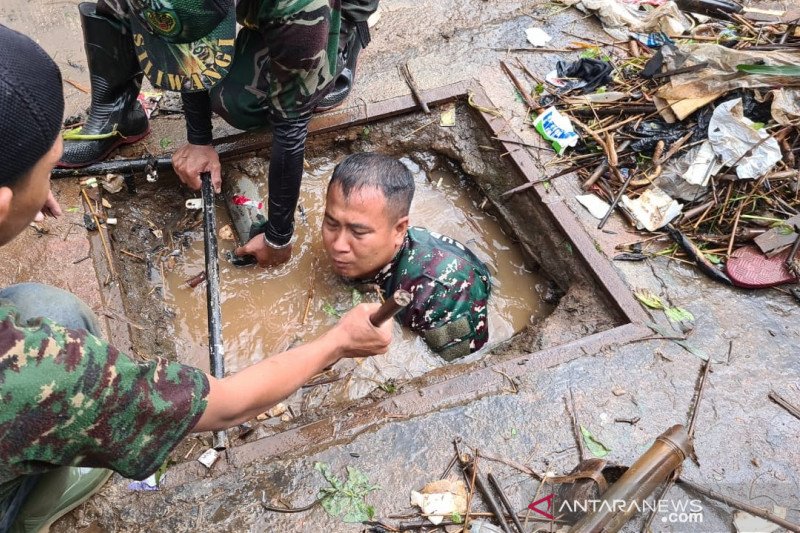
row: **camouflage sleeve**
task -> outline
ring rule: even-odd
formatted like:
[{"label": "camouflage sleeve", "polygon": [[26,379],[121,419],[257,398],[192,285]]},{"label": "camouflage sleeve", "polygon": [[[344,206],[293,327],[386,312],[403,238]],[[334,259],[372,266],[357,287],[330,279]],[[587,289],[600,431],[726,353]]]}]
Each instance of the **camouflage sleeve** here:
[{"label": "camouflage sleeve", "polygon": [[102,340],[82,330],[69,330],[43,318],[22,325],[17,323],[16,315],[4,308],[0,313],[0,458],[0,482],[21,475],[47,470],[53,465],[75,465],[110,468],[127,477],[141,479],[153,473],[197,422],[205,409],[209,384],[204,372],[162,359],[138,364]]},{"label": "camouflage sleeve", "polygon": [[318,101],[333,81],[336,67],[341,16],[340,0],[286,0],[281,2],[262,1],[258,15],[258,26],[264,37],[270,55],[270,72],[269,99],[273,114],[279,117],[294,119],[310,114]]}]

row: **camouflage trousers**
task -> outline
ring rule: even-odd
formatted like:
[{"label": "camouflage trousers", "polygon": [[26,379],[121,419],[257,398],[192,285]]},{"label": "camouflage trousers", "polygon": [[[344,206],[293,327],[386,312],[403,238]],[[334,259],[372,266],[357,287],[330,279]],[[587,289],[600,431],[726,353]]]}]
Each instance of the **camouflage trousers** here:
[{"label": "camouflage trousers", "polygon": [[[223,118],[231,125],[242,130],[252,130],[262,128],[269,125],[271,121],[270,113],[274,110],[282,107],[279,102],[269,101],[271,86],[277,82],[270,77],[269,43],[264,34],[257,28],[243,27],[237,35],[234,60],[226,77],[210,91],[212,107],[213,111]],[[379,0],[341,0],[341,20],[352,22],[364,22],[377,10]],[[319,87],[305,87],[309,93],[309,102],[319,101],[333,86],[333,79],[318,80]],[[329,52],[338,49],[340,42],[345,42],[348,24],[341,24],[341,31],[337,39],[332,38],[328,48]],[[340,24],[338,17],[332,17],[331,26]]]},{"label": "camouflage trousers", "polygon": [[[60,289],[37,283],[22,283],[0,289],[0,304],[10,304],[17,308],[22,320],[39,317],[47,317],[71,329],[85,329],[95,335],[102,335],[97,319],[89,307],[74,295]],[[43,474],[19,477],[16,486],[10,494],[0,494],[0,531],[5,531],[11,527],[18,513],[24,504],[28,495],[32,492]]]}]

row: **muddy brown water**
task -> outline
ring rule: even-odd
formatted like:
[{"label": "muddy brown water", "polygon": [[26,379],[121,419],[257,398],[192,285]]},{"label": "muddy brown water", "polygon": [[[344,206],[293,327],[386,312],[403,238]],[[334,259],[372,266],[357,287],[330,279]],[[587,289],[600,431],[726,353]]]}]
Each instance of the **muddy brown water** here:
[{"label": "muddy brown water", "polygon": [[[378,301],[377,293],[362,293],[338,277],[330,267],[322,245],[320,231],[324,209],[325,187],[336,162],[322,157],[312,162],[303,179],[293,258],[281,268],[265,270],[255,267],[238,268],[221,259],[221,298],[226,371],[233,372],[319,335],[336,322],[335,314],[345,312],[357,300]],[[413,172],[417,188],[411,211],[411,223],[451,236],[470,247],[488,266],[493,275],[493,292],[489,302],[490,344],[507,339],[550,312],[551,307],[541,301],[540,295],[545,289],[546,279],[528,270],[521,254],[496,221],[482,211],[473,190],[443,165],[431,163],[436,159],[432,155],[426,166],[435,168],[430,171],[408,158],[402,160]],[[417,335],[396,325],[394,342],[386,355],[356,361],[342,360],[327,376],[335,383],[306,391],[303,407],[362,397],[379,386],[415,377],[446,363],[428,349]],[[208,369],[206,297],[204,284],[189,289],[185,281],[205,268],[202,235],[198,229],[191,245],[171,272],[166,272],[165,301],[173,312],[177,354],[180,361]],[[259,183],[259,192],[266,192],[264,160],[254,158],[238,164]],[[220,228],[230,222],[227,213],[221,202],[217,207]],[[233,248],[234,242],[220,240],[221,255]],[[241,171],[229,168],[227,178]]]}]

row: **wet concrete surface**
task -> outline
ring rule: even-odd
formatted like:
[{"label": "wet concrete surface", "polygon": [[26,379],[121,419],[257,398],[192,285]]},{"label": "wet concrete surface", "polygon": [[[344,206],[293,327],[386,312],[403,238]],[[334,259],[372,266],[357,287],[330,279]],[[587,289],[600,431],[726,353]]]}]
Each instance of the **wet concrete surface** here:
[{"label": "wet concrete surface", "polygon": [[[462,436],[468,445],[542,471],[567,472],[577,463],[577,449],[562,397],[572,388],[580,422],[612,450],[608,459],[628,465],[669,425],[687,422],[702,361],[669,340],[648,340],[620,346],[526,374],[520,381],[518,393],[497,394],[406,421],[386,421],[351,440],[311,454],[258,461],[215,478],[185,482],[154,493],[130,493],[117,475],[98,496],[56,525],[54,531],[96,530],[129,531],[362,531],[361,525],[346,525],[317,509],[292,515],[263,511],[261,501],[298,506],[311,502],[325,482],[313,468],[314,461],[328,462],[340,476],[347,465],[357,467],[382,488],[368,497],[378,517],[409,513],[408,493],[439,476],[452,458],[452,437]],[[714,285],[690,267],[663,258],[647,263],[614,265],[632,289],[647,288],[697,316],[689,341],[712,356],[713,364],[698,419],[695,446],[701,467],[685,462],[683,477],[765,508],[775,504],[789,508],[787,518],[800,523],[800,422],[766,398],[771,389],[800,405],[800,336],[797,303],[778,291],[742,291]],[[609,40],[593,21],[551,4],[523,1],[443,1],[420,8],[419,2],[384,0],[381,20],[373,32],[373,43],[363,54],[353,99],[373,102],[408,92],[397,71],[397,63],[406,60],[421,87],[428,88],[477,77],[510,122],[509,128],[531,143],[542,144],[522,123],[523,109],[496,63],[504,54],[488,48],[525,45],[523,30],[530,25],[544,26],[558,44],[578,39],[562,31]],[[25,10],[30,4],[18,0],[0,7],[0,20],[38,36],[51,55],[66,41],[68,50],[80,50],[76,11],[70,4]],[[564,197],[607,257],[613,256],[615,243],[635,241],[637,236],[615,217],[607,228],[613,235],[595,231],[596,222],[572,198],[578,189],[573,178],[554,181],[553,200]],[[672,524],[655,520],[657,531],[732,531],[730,509],[702,498],[703,524]],[[481,467],[495,472],[520,510],[533,500],[537,486],[528,476],[482,458]],[[556,58],[575,54],[527,54],[522,58],[540,77],[553,67]],[[166,134],[180,143],[182,123],[172,120],[158,123],[159,132],[147,141],[152,148]],[[66,22],[55,25],[70,38],[49,39],[51,16],[63,16]],[[653,311],[653,319],[670,328],[660,311]],[[3,279],[18,280],[5,263]],[[641,417],[634,426],[614,419]],[[549,157],[546,151],[530,150],[534,158]],[[86,94],[66,97],[88,103]],[[36,268],[29,269],[31,279],[41,279]],[[64,56],[55,57],[65,71]],[[669,495],[681,495],[681,489],[673,488]],[[626,530],[639,530],[633,522]]]}]

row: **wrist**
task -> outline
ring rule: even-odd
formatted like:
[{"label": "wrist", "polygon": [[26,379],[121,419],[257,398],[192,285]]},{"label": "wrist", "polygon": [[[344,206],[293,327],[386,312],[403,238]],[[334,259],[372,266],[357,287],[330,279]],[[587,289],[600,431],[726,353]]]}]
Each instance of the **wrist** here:
[{"label": "wrist", "polygon": [[325,355],[327,361],[325,366],[331,366],[347,355],[345,347],[348,340],[340,325],[338,324],[321,336],[319,340],[323,343],[323,347],[322,351]]},{"label": "wrist", "polygon": [[291,238],[286,242],[282,244],[278,244],[274,242],[268,237],[266,232],[262,234],[265,244],[270,248],[276,250],[282,250],[291,247],[293,239]]}]

